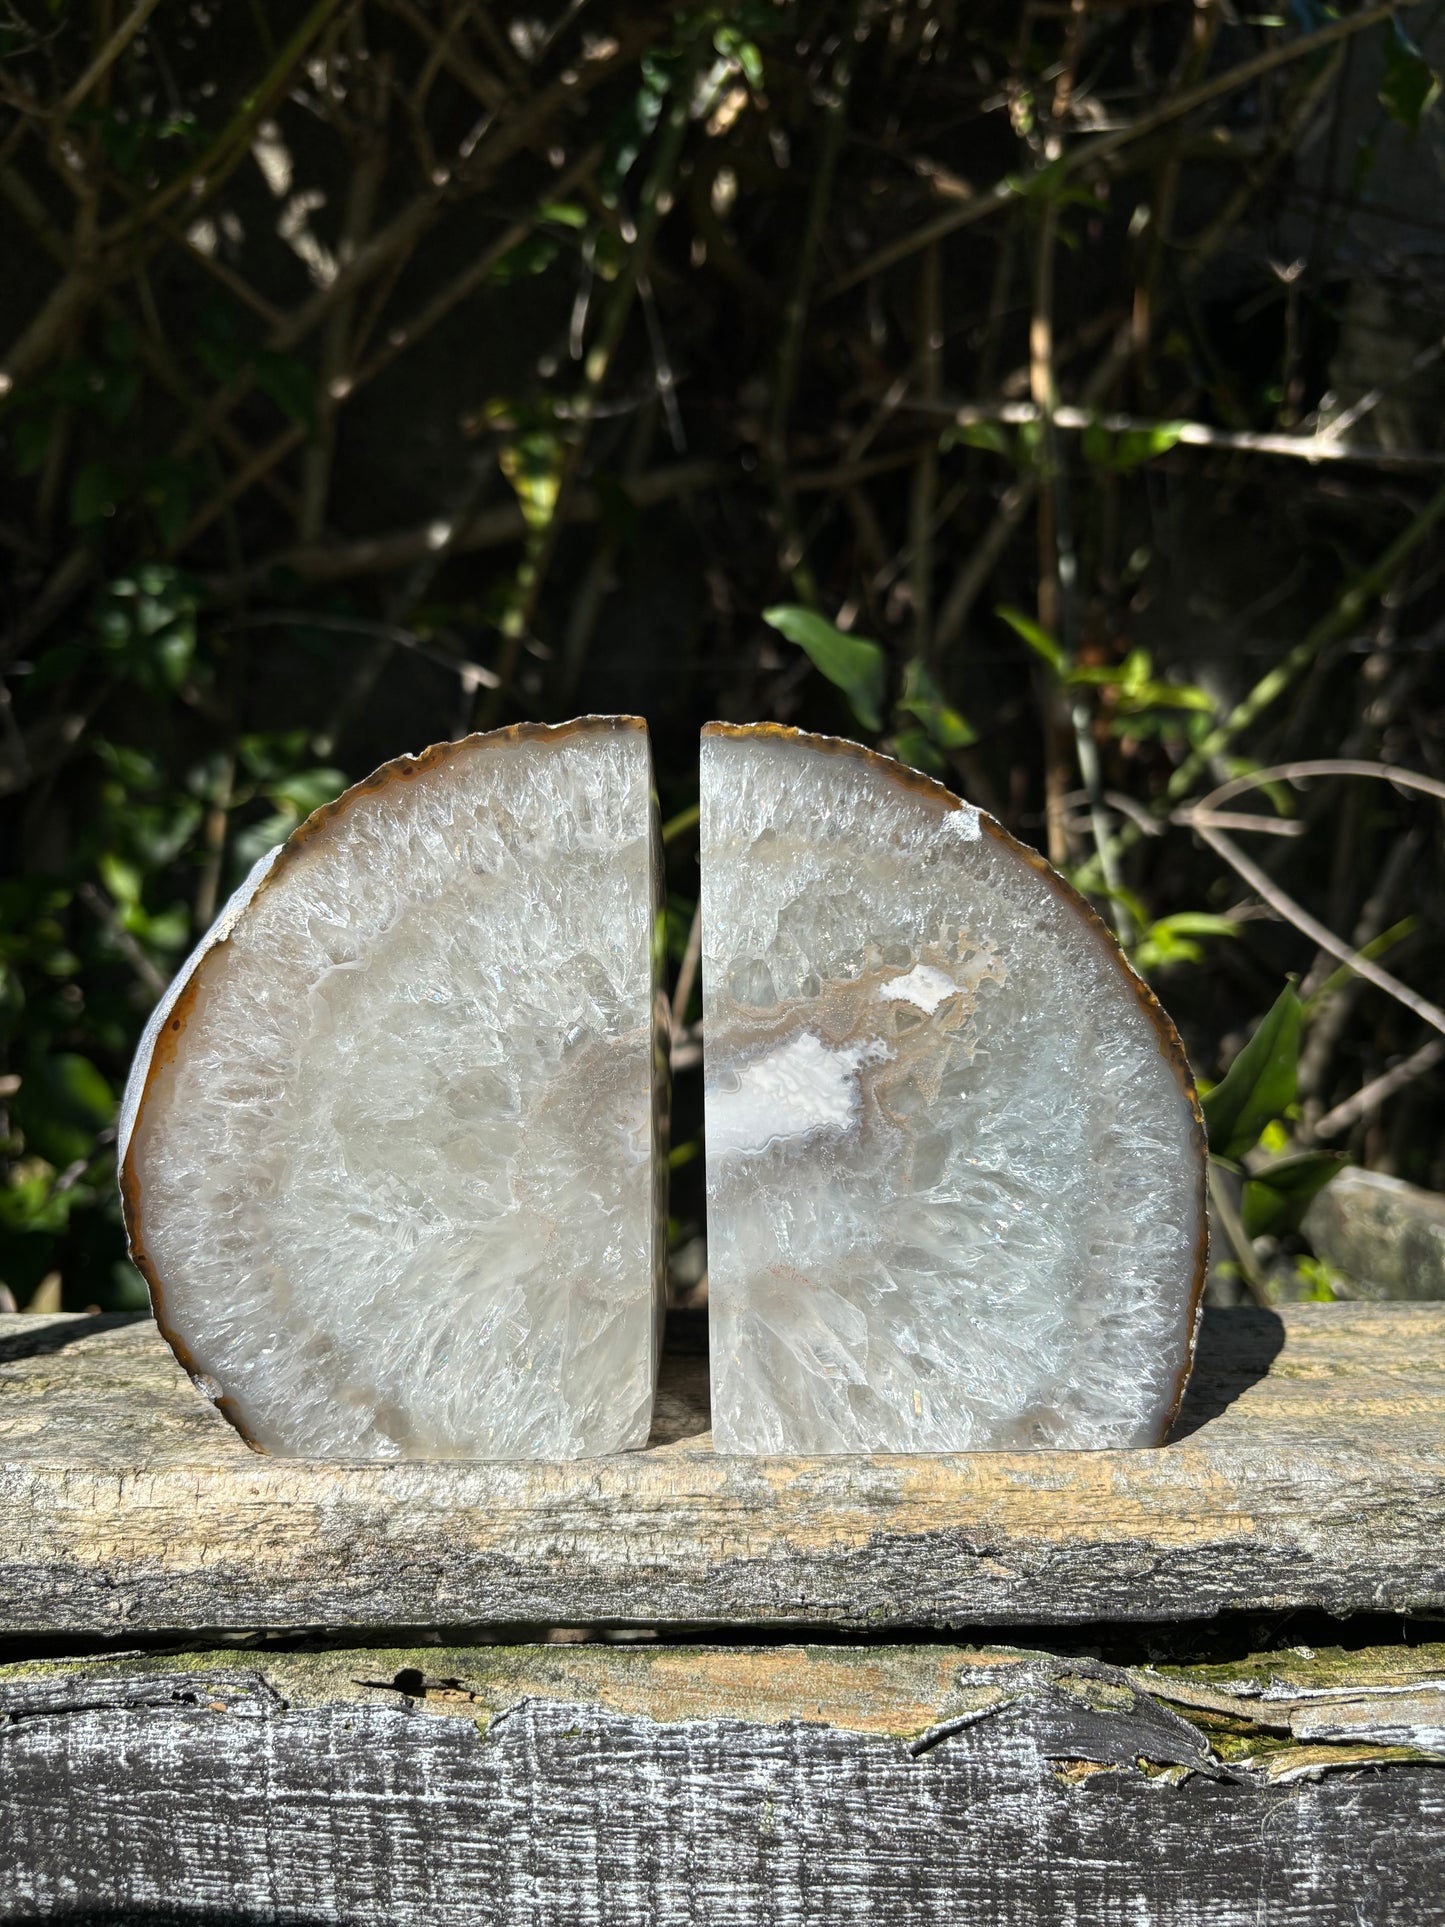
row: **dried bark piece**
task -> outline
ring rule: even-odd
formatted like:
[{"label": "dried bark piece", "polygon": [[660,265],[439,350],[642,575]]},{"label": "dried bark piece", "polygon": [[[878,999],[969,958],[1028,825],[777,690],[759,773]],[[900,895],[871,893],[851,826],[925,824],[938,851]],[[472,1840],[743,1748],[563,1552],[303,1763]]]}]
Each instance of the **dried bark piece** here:
[{"label": "dried bark piece", "polygon": [[1194,1086],[1175,1030],[1100,921],[1065,880],[989,818],[926,778],[856,745],[779,728],[711,725],[703,732],[701,788],[705,1080],[714,1441],[721,1452],[821,1453],[1157,1445],[1178,1406],[1190,1360],[1205,1258],[1204,1137]]},{"label": "dried bark piece", "polygon": [[646,726],[636,719],[590,717],[554,728],[527,725],[452,742],[389,764],[311,818],[254,869],[160,1003],[133,1066],[120,1124],[122,1194],[133,1258],[148,1279],[158,1320],[184,1366],[252,1443],[277,1453],[331,1457],[569,1458],[643,1446],[649,1431],[662,1303],[666,1067],[659,1047],[656,938],[661,851]]}]

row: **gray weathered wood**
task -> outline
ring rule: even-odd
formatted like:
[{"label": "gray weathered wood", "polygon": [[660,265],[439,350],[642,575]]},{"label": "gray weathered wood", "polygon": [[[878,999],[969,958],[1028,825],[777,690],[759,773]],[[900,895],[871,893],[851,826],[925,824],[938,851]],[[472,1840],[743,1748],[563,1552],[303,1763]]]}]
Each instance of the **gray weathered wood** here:
[{"label": "gray weathered wood", "polygon": [[[478,1649],[256,1656],[239,1652],[0,1668],[0,1919],[285,1921],[406,1927],[435,1921],[581,1927],[794,1927],[794,1923],[1148,1922],[1158,1927],[1437,1924],[1445,1911],[1445,1753],[1412,1752],[1361,1722],[1346,1745],[1300,1744],[1288,1731],[1298,1709],[1434,1695],[1445,1681],[1445,1650],[1330,1656],[1328,1664],[1277,1655],[1261,1680],[1125,1673],[1088,1660],[932,1647],[905,1649]],[[1191,1694],[1222,1704],[1233,1718],[1178,1705]]]},{"label": "gray weathered wood", "polygon": [[1176,1441],[1160,1451],[792,1460],[729,1459],[713,1454],[706,1431],[704,1360],[673,1360],[654,1446],[642,1453],[571,1465],[323,1464],[254,1455],[187,1383],[150,1324],[67,1318],[0,1319],[0,1615],[12,1632],[52,1634],[297,1627],[459,1626],[492,1622],[893,1626],[1189,1619],[1231,1609],[1430,1610],[1445,1606],[1445,1305],[1333,1306],[1211,1315]]}]

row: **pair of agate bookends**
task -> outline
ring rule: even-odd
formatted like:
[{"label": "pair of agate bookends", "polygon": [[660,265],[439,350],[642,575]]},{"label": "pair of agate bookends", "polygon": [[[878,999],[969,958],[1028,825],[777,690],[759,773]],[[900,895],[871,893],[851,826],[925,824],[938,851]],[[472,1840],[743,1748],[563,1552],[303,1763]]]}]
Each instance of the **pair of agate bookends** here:
[{"label": "pair of agate bookends", "polygon": [[[472,736],[390,764],[315,815],[256,867],[161,1001],[139,1050],[121,1116],[121,1183],[131,1247],[166,1335],[193,1378],[253,1444],[276,1453],[337,1458],[578,1458],[644,1446],[650,1429],[666,1290],[668,1021],[662,989],[662,862],[647,730],[636,718],[591,718]],[[1163,1438],[1187,1375],[1204,1264],[1203,1135],[1192,1083],[1175,1031],[1093,911],[1043,860],[935,783],[860,746],[776,728],[711,725],[702,739],[700,849],[712,1416],[716,1451],[791,1454],[1142,1446]]]}]

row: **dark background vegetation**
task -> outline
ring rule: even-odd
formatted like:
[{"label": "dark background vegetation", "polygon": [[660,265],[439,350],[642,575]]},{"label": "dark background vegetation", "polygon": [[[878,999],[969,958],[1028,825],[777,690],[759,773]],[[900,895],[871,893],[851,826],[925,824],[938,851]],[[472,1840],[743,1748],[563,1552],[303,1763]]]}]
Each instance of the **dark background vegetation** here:
[{"label": "dark background vegetation", "polygon": [[[1293,973],[1304,1001],[1297,1079],[1253,1162],[1326,1149],[1445,1188],[1440,1013],[1424,1001],[1445,957],[1440,785],[1445,776],[1445,242],[1440,7],[1250,11],[1234,1],[782,1],[712,9],[462,0],[98,0],[0,3],[0,654],[1,1275],[21,1307],[143,1303],[114,1206],[113,1113],[138,1030],[161,987],[254,856],[378,761],[470,729],[591,710],[640,712],[652,725],[668,837],[673,961],[683,964],[696,901],[696,730],[706,718],[771,719],[863,737],[948,781],[1054,857],[1107,914],[1179,1023],[1201,1078],[1217,1079]],[[684,1292],[702,1269],[696,988],[679,1014],[674,1231]],[[1352,766],[1271,776],[1219,798],[1222,785],[1307,759]]]}]

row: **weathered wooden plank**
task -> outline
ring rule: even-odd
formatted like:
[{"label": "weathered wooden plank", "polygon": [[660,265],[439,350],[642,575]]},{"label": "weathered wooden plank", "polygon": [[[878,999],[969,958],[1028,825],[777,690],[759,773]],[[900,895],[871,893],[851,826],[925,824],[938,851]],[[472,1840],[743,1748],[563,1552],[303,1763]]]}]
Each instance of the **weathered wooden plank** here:
[{"label": "weathered wooden plank", "polygon": [[656,1444],[646,1452],[572,1465],[320,1464],[255,1456],[186,1384],[150,1325],[64,1319],[0,1321],[0,1614],[12,1632],[139,1632],[276,1627],[460,1626],[490,1622],[896,1626],[1188,1619],[1232,1608],[1431,1611],[1445,1604],[1445,1305],[1335,1306],[1212,1315],[1175,1442],[1160,1451],[792,1460],[725,1459],[709,1449],[700,1359],[675,1361]]},{"label": "weathered wooden plank", "polygon": [[[1256,1740],[1217,1747],[1205,1716],[1182,1713],[1137,1677],[1087,1660],[953,1649],[429,1649],[305,1655],[214,1654],[0,1668],[0,1917],[383,1923],[656,1923],[658,1927],[793,1927],[793,1923],[1146,1920],[1164,1927],[1439,1922],[1445,1882],[1445,1765],[1357,1732],[1345,1746],[1301,1745],[1286,1734],[1291,1708],[1380,1691],[1378,1655],[1336,1655],[1329,1686],[1313,1684],[1314,1662],[1284,1655],[1280,1675],[1230,1696],[1242,1727],[1263,1707]],[[1445,1649],[1402,1655],[1391,1680],[1408,1692],[1432,1691],[1445,1677]],[[1202,1690],[1200,1680],[1175,1671],[1172,1691]]]}]

